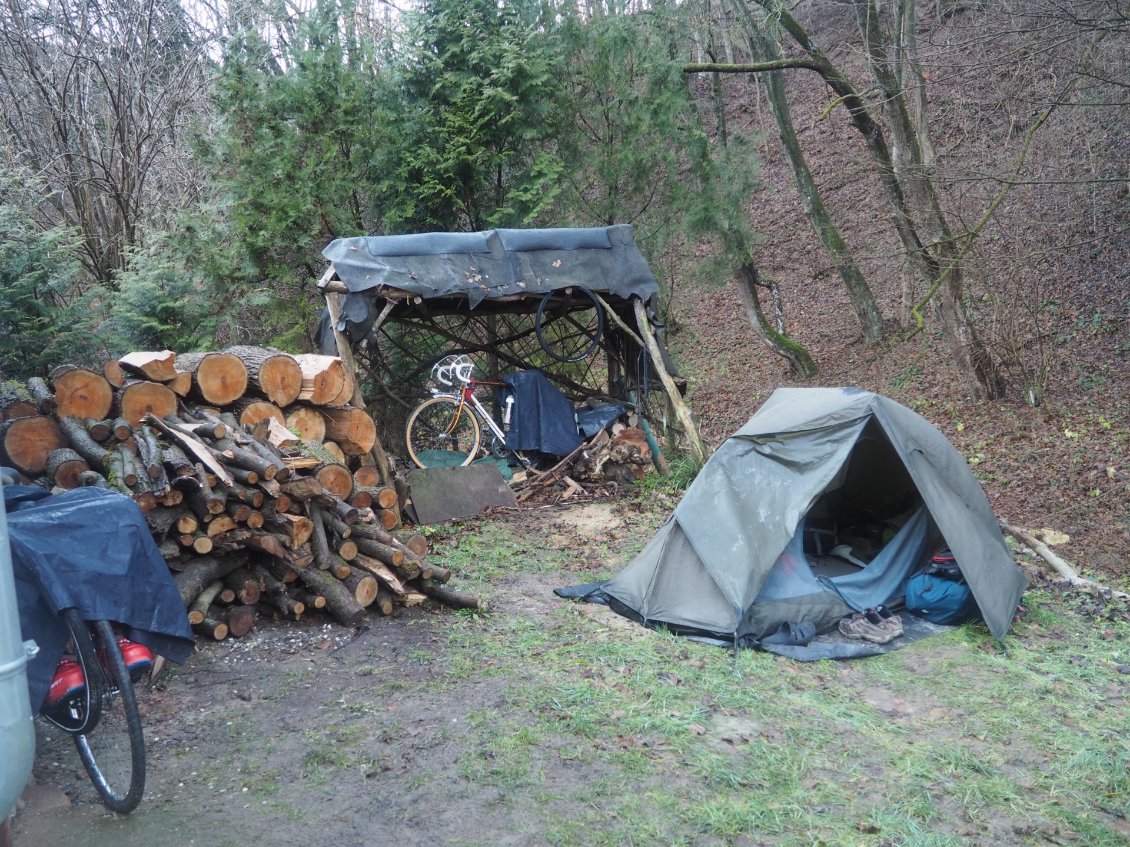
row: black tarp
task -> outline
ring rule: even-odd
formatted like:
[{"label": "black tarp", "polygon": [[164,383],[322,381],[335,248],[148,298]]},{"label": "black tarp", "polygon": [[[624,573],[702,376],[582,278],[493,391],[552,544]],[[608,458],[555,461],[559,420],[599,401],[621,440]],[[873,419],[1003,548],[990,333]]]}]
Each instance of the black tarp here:
[{"label": "black tarp", "polygon": [[571,403],[539,370],[525,370],[506,375],[502,378],[515,398],[509,429],[506,434],[506,448],[515,451],[534,451],[561,457],[568,455],[581,444],[574,408]]},{"label": "black tarp", "polygon": [[42,703],[69,635],[57,612],[65,608],[77,608],[86,620],[112,620],[127,626],[127,636],[174,662],[182,662],[191,654],[194,639],[179,592],[137,505],[128,497],[99,488],[80,488],[54,495],[30,486],[3,486],[21,627],[24,639],[36,640],[40,652],[28,665],[29,692],[34,710]]},{"label": "black tarp", "polygon": [[[365,337],[379,310],[373,303],[373,294],[386,287],[426,299],[454,296],[466,298],[466,308],[471,311],[484,300],[509,298],[520,295],[538,298],[546,292],[578,285],[621,300],[636,296],[647,302],[658,292],[658,284],[634,239],[631,225],[621,224],[597,228],[504,229],[472,233],[435,232],[405,235],[364,236],[336,239],[323,250],[324,257],[332,263],[337,276],[349,290],[342,303],[342,328],[353,343]],[[325,313],[318,328],[318,344],[323,353],[337,353]]]}]

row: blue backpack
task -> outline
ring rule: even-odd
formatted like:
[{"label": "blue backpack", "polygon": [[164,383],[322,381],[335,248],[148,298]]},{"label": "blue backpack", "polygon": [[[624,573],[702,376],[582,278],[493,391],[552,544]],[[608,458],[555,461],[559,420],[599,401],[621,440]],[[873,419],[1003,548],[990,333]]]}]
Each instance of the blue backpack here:
[{"label": "blue backpack", "polygon": [[954,624],[962,622],[977,615],[978,608],[972,594],[949,548],[944,548],[933,556],[930,563],[924,570],[910,578],[906,586],[904,601],[908,611],[936,624]]}]

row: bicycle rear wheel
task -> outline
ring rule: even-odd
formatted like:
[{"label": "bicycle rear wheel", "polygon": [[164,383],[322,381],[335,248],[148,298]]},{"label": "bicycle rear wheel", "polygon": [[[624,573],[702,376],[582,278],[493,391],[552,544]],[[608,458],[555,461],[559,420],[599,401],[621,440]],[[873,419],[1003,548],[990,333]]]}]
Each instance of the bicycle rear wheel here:
[{"label": "bicycle rear wheel", "polygon": [[412,412],[408,419],[406,427],[406,445],[412,461],[420,468],[469,465],[477,456],[481,440],[481,430],[477,419],[469,407],[450,397],[434,397],[425,401]]},{"label": "bicycle rear wheel", "polygon": [[[97,698],[100,713],[97,722],[85,730],[73,734],[75,744],[89,777],[107,807],[121,814],[128,814],[139,805],[144,791],[146,760],[142,726],[134,688],[112,628],[107,621],[83,622],[75,610],[67,610],[67,621],[73,632],[92,698]],[[89,637],[83,638],[78,632],[89,629]]]}]

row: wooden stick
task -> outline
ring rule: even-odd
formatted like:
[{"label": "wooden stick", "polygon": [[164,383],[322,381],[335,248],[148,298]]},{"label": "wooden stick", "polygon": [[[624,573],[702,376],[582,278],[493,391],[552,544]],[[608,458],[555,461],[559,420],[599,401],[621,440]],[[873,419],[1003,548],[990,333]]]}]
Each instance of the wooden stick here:
[{"label": "wooden stick", "polygon": [[1071,565],[1051,551],[1049,547],[1022,528],[1003,522],[999,522],[1003,529],[1027,546],[1070,583],[1075,586],[1097,589],[1114,597],[1125,599],[1130,598],[1130,594],[1114,590],[1100,584],[1079,576]]}]

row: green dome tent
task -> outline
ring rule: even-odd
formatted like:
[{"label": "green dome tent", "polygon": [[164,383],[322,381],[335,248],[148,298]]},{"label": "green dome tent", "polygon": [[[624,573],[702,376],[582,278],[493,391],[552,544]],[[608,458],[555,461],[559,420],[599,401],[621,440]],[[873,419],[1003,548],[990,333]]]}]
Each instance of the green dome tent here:
[{"label": "green dome tent", "polygon": [[650,625],[664,625],[677,632],[714,637],[739,645],[753,645],[785,624],[811,622],[818,632],[832,628],[843,615],[881,604],[898,606],[907,580],[942,543],[952,548],[988,629],[1000,640],[1007,632],[1027,582],[1009,553],[989,503],[962,456],[934,426],[911,410],[881,395],[856,389],[788,388],[776,390],[760,410],[713,454],[666,523],[636,559],[600,587],[607,602],[621,612]]}]

